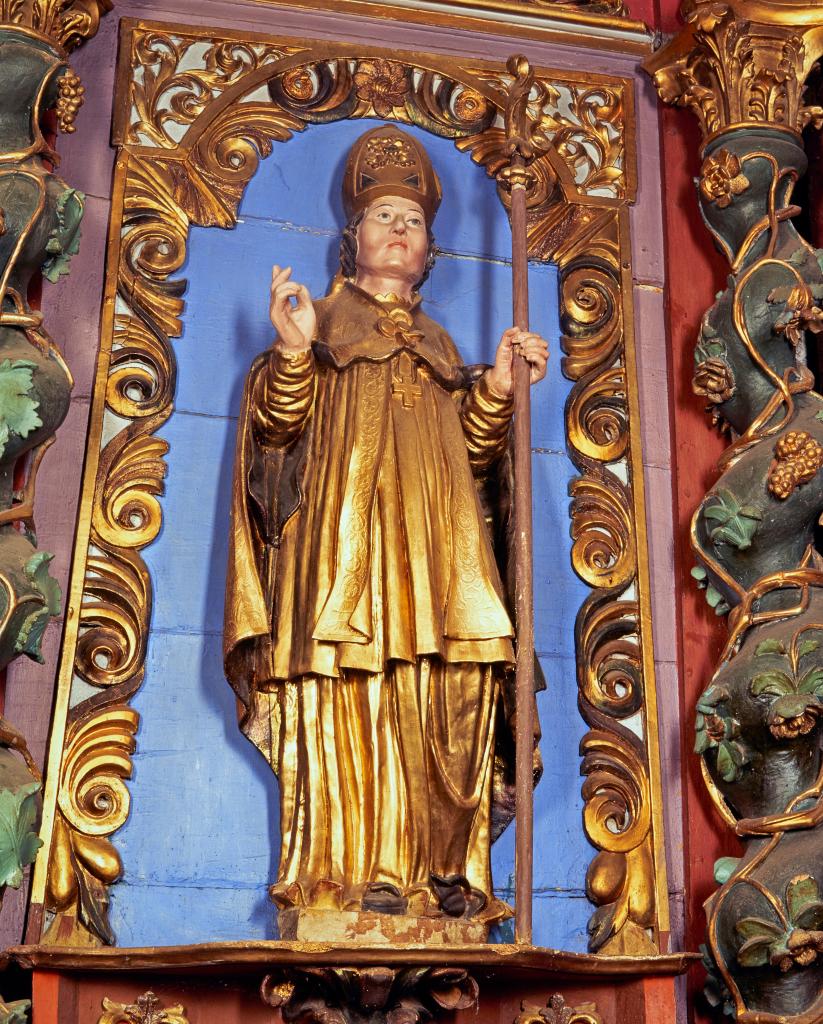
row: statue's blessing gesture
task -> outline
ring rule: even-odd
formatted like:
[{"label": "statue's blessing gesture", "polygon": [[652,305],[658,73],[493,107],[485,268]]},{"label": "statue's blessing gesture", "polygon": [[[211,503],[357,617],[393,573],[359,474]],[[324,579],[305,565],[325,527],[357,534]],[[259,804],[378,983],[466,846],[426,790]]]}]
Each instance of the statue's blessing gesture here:
[{"label": "statue's blessing gesture", "polygon": [[280,781],[281,841],[278,877],[271,889],[283,938],[482,942],[490,925],[511,915],[510,908],[492,894],[490,843],[511,818],[513,626],[477,484],[493,476],[508,447],[512,412],[512,358],[516,349],[528,360],[533,383],[546,375],[547,345],[540,336],[512,328],[503,333],[492,367],[465,367],[449,334],[423,312],[418,290],[435,264],[431,226],[441,199],[440,183],[421,144],[394,126],[372,128],[353,145],[346,166],[342,198],[348,219],[341,242],[341,270],[328,296],[315,302],[286,266],[273,268],[270,311],[277,338],[249,371],[241,412],[235,470],[224,644],[227,674],[243,705],[242,728],[269,760]]}]

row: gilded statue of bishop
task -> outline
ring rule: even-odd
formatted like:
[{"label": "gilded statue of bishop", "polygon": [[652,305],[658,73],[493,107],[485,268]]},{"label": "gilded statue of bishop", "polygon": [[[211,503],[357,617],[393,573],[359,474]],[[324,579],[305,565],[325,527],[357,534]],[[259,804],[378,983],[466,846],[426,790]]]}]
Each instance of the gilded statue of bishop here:
[{"label": "gilded statue of bishop", "polygon": [[509,906],[494,897],[490,866],[490,842],[511,818],[511,704],[503,698],[511,689],[514,629],[478,487],[507,452],[513,408],[512,360],[516,350],[530,363],[532,383],[546,375],[547,345],[536,333],[505,330],[491,367],[466,367],[447,331],[423,312],[418,290],[435,264],[432,224],[441,200],[440,182],[422,145],[391,124],[366,131],[351,148],[344,174],[343,201],[348,221],[341,240],[340,270],[328,295],[316,302],[286,268],[273,268],[270,311],[277,339],[249,370],[240,418],[234,480],[224,643],[226,671],[242,705],[241,727],[275,769],[280,785],[280,856],[277,880],[271,887],[282,939],[362,938],[372,941],[484,941],[490,925],[512,915]]}]

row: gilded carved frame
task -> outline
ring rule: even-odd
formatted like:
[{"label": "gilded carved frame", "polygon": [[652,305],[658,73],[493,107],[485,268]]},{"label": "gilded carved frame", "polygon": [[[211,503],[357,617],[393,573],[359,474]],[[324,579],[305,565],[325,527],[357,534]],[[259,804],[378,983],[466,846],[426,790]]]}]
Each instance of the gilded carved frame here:
[{"label": "gilded carved frame", "polygon": [[[128,702],[142,683],[153,587],[141,551],[159,532],[167,443],[154,434],[173,412],[175,361],[171,340],[182,333],[183,283],[174,276],[184,262],[189,225],[232,227],[244,188],[272,146],[313,123],[352,117],[392,117],[446,136],[494,176],[505,163],[502,111],[509,77],[502,66],[469,60],[215,30],[123,20],[115,111],[115,169],[100,347],[45,790],[42,834],[47,852],[36,864],[28,940],[75,946],[114,943],[107,919],[107,887],[119,878],[121,863],[111,837],[129,817],[131,759],[139,717]],[[530,258],[554,261],[559,267],[564,374],[575,382],[566,407],[568,449],[579,473],[570,486],[574,569],[592,589],[576,617],[579,705],[589,730],[581,743],[585,832],[598,851],[587,873],[587,891],[594,904],[591,949],[603,953],[651,954],[669,929],[634,334],[628,206],[637,192],[632,80],[535,69],[547,92],[543,108],[532,110],[553,146],[535,162],[536,181],[528,200]]]}]

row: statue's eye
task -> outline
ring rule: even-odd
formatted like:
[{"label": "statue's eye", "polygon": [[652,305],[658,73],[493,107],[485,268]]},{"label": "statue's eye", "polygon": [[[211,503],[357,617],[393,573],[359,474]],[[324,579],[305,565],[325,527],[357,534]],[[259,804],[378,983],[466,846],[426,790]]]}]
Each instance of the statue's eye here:
[{"label": "statue's eye", "polygon": [[422,218],[416,216],[412,216],[407,219],[408,224],[413,227],[418,227],[422,226]]}]

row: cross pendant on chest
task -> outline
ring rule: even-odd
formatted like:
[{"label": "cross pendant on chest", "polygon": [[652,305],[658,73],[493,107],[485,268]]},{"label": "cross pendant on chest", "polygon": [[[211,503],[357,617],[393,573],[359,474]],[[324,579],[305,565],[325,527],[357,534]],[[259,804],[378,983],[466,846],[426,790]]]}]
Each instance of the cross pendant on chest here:
[{"label": "cross pendant on chest", "polygon": [[418,397],[422,397],[423,389],[417,381],[417,373],[415,364],[407,352],[402,352],[398,357],[396,369],[393,373],[392,386],[392,395],[401,399],[403,407],[407,409],[413,408]]}]

